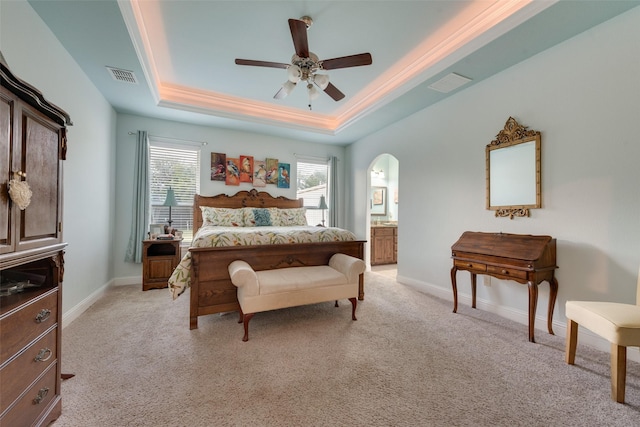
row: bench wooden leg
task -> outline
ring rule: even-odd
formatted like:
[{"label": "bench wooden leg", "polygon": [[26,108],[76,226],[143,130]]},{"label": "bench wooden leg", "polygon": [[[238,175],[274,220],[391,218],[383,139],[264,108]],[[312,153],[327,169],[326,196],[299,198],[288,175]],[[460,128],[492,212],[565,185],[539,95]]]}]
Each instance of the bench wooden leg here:
[{"label": "bench wooden leg", "polygon": [[239,312],[239,318],[238,323],[243,323],[243,316],[244,318],[242,310],[240,307]]},{"label": "bench wooden leg", "polygon": [[355,313],[356,311],[357,303],[357,299],[355,298],[349,298],[350,303],[351,301],[352,307],[352,320],[357,320]]},{"label": "bench wooden leg", "polygon": [[248,326],[249,322],[254,315],[256,313],[248,313],[243,315],[244,332],[244,336],[242,340],[244,342],[248,341]]},{"label": "bench wooden leg", "polygon": [[338,300],[335,300],[335,307],[339,307]]}]

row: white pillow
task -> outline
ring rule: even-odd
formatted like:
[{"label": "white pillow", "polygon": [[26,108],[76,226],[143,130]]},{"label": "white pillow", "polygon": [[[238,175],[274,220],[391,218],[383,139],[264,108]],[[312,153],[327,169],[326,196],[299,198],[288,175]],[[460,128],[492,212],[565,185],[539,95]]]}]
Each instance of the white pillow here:
[{"label": "white pillow", "polygon": [[279,222],[278,226],[304,226],[308,225],[306,217],[306,208],[291,208],[289,209],[279,209],[278,216]]},{"label": "white pillow", "polygon": [[201,206],[203,221],[203,225],[216,226],[239,227],[243,227],[244,225],[243,209],[219,208],[213,207]]}]

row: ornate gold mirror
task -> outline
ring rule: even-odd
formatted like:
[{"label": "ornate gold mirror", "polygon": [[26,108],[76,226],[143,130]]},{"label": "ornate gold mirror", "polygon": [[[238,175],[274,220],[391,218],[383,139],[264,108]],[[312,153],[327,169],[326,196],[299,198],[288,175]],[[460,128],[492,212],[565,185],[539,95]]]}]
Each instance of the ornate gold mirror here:
[{"label": "ornate gold mirror", "polygon": [[540,132],[532,130],[518,124],[514,118],[509,117],[504,127],[490,144],[486,145],[486,209],[495,210],[495,217],[520,217],[529,216],[529,209],[541,207],[541,139]]}]

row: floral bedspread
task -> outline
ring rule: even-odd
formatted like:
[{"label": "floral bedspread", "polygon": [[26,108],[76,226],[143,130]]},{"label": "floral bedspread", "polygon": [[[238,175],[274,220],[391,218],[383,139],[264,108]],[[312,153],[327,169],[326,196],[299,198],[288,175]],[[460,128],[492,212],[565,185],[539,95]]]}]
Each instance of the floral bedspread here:
[{"label": "floral bedspread", "polygon": [[[255,227],[236,227],[204,226],[199,229],[192,243],[191,247],[217,247],[251,245],[259,245],[280,244],[346,241],[356,240],[355,234],[347,230],[333,227],[298,226],[277,227],[273,226]],[[190,284],[191,253],[187,252],[169,279],[168,283],[174,299],[183,293]]]}]

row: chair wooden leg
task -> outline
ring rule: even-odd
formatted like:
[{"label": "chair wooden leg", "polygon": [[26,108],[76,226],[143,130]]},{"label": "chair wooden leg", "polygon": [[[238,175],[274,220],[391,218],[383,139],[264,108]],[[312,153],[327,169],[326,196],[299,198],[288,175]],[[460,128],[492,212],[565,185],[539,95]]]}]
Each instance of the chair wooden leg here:
[{"label": "chair wooden leg", "polygon": [[577,345],[578,325],[574,320],[568,319],[567,324],[566,346],[565,355],[565,360],[567,364],[573,365],[575,362],[575,357]]},{"label": "chair wooden leg", "polygon": [[625,399],[626,368],[626,347],[611,343],[611,383],[612,399],[619,403],[624,403]]}]

